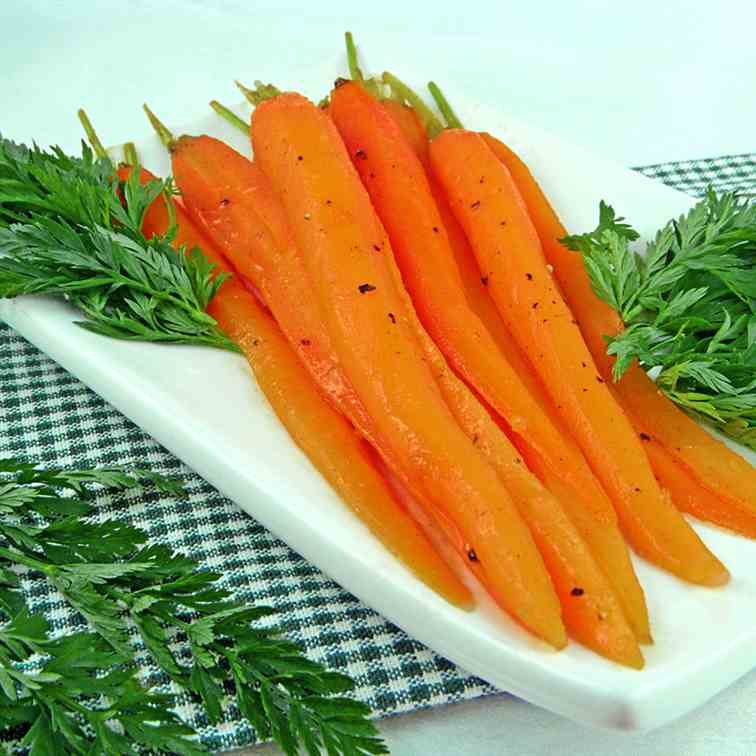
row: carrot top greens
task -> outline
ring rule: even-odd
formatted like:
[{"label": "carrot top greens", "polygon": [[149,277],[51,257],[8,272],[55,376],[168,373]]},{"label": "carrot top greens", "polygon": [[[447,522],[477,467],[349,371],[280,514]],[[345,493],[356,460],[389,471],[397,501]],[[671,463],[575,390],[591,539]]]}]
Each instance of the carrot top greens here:
[{"label": "carrot top greens", "polygon": [[226,275],[215,275],[214,267],[198,249],[177,255],[170,243],[174,232],[147,240],[141,230],[145,211],[161,193],[171,196],[174,192],[171,180],[140,183],[137,169],[126,182],[119,181],[116,169],[101,147],[101,157],[96,157],[88,146],[83,146],[81,158],[70,157],[56,147],[46,151],[36,146],[30,148],[0,138],[0,298],[28,294],[49,294],[65,298],[86,316],[78,323],[87,330],[120,339],[206,345],[238,352],[236,345],[222,333],[206,309]]},{"label": "carrot top greens", "polygon": [[608,353],[615,356],[614,377],[618,380],[636,358],[644,368],[658,370],[657,384],[674,402],[714,424],[719,430],[756,449],[756,229],[756,206],[730,192],[717,195],[712,189],[688,213],[666,224],[647,246],[645,256],[637,255],[630,246],[640,235],[605,203],[600,204],[598,226],[590,233],[566,237],[562,243],[581,253],[595,293],[619,313],[627,329],[608,340]]}]

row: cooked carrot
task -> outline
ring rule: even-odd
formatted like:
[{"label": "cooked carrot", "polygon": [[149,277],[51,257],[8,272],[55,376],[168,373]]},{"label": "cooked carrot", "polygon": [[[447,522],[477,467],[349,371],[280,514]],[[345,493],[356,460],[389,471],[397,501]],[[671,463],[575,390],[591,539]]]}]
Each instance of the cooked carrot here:
[{"label": "cooked carrot", "polygon": [[[383,544],[421,580],[433,590],[457,607],[472,608],[473,600],[469,591],[436,552],[425,534],[393,495],[371,460],[370,453],[346,420],[326,403],[275,322],[237,278],[231,278],[224,283],[209,305],[208,311],[217,321],[222,330],[239,345],[253,370],[257,383],[292,438],[347,505]],[[228,270],[224,260],[180,206],[175,206],[177,233],[172,243],[175,247],[198,248],[221,270]],[[145,235],[165,233],[171,223],[165,201],[157,199],[145,213],[143,228]],[[147,181],[155,177],[143,170],[141,180]],[[131,169],[123,168],[118,172],[125,179]]]},{"label": "cooked carrot", "polygon": [[560,433],[502,354],[488,331],[468,305],[445,228],[423,168],[397,125],[376,100],[357,84],[349,82],[335,89],[331,96],[331,116],[336,124],[380,218],[386,229],[405,285],[422,323],[456,372],[484,398],[504,420],[521,442],[536,453],[577,492],[595,491],[593,510],[595,517],[606,519],[611,508],[580,452],[572,445],[565,443]]},{"label": "cooked carrot", "polygon": [[[182,199],[190,213],[241,274],[257,287],[304,365],[332,406],[344,415],[380,455],[386,465],[426,510],[428,516],[467,562],[464,539],[449,518],[442,518],[382,437],[350,383],[332,350],[330,337],[325,327],[319,302],[312,296],[303,261],[296,249],[280,202],[276,199],[266,178],[253,163],[219,140],[206,136],[173,138],[152,114],[151,120],[164,131],[163,137],[171,149],[174,176],[182,193]],[[468,562],[469,569],[481,579],[482,575],[478,564]]]},{"label": "cooked carrot", "polygon": [[[563,512],[557,511],[553,517],[542,517],[537,504],[535,513],[526,510],[531,504],[526,501],[521,510],[531,526],[542,553],[552,558],[547,564],[555,584],[564,586],[568,583],[591,585],[589,601],[578,602],[570,595],[568,600],[562,602],[565,621],[571,634],[599,652],[631,666],[636,666],[640,657],[637,650],[633,651],[634,642],[627,642],[628,627],[621,615],[617,618],[616,599],[608,588],[604,574],[596,575],[596,566],[590,557],[586,558],[580,538],[569,530],[574,527],[565,520]],[[513,495],[528,496],[538,503],[545,497],[552,507],[559,507],[538,485],[522,464],[522,460],[477,400],[448,368],[443,357],[412,313],[411,304],[407,309],[424,355],[433,372],[443,396],[462,428],[484,454],[501,468],[514,465],[515,478],[522,477],[526,481]],[[441,526],[456,544],[458,550],[464,549],[464,542],[460,543],[458,535],[448,522],[441,522]],[[404,291],[399,272],[393,264],[392,271],[398,284],[400,292]],[[577,551],[573,558],[567,558],[568,567],[553,557],[554,553],[561,554],[562,560]],[[641,615],[646,621],[644,638],[648,638],[647,616],[645,610]],[[608,618],[593,626],[592,637],[589,631],[600,615]],[[543,544],[543,533],[550,534],[550,543]],[[553,520],[562,526],[550,529],[549,523]],[[412,112],[400,106],[403,112],[412,117]],[[626,550],[620,536],[619,543],[621,549]],[[592,530],[589,517],[586,528]]]},{"label": "cooked carrot", "polygon": [[531,536],[504,487],[482,457],[471,452],[471,445],[445,404],[431,372],[419,353],[413,330],[385,260],[392,250],[331,119],[300,95],[288,93],[260,104],[253,115],[252,132],[255,156],[284,206],[316,295],[320,299],[336,353],[375,424],[436,506],[450,515],[466,538],[470,561],[478,561],[487,586],[494,598],[527,628],[556,647],[563,647],[566,641],[556,594]]},{"label": "cooked carrot", "polygon": [[[669,400],[638,365],[633,365],[613,387],[638,433],[656,439],[697,484],[738,511],[756,515],[756,469],[740,456],[712,436]],[[580,256],[560,244],[558,240],[567,235],[565,228],[527,167],[512,150],[495,138],[484,134],[485,141],[508,169],[524,200],[541,242],[546,259],[553,267],[555,276],[579,324],[586,342],[605,380],[610,381],[614,359],[607,355],[604,336],[617,335],[624,326],[617,313],[594,294]],[[721,523],[721,511],[710,496],[703,496],[696,516]],[[712,505],[712,518],[707,517],[705,501]],[[652,465],[660,458],[656,455],[651,459]]]},{"label": "cooked carrot", "polygon": [[387,99],[381,102],[382,106],[395,121],[401,132],[425,168],[429,165],[429,144],[427,134],[419,117],[414,109],[395,100]]},{"label": "cooked carrot", "polygon": [[673,502],[678,508],[702,520],[706,520],[752,538],[756,538],[756,512],[751,508],[739,508],[732,502],[727,501],[700,486],[696,480],[675,459],[662,445],[650,438],[644,445],[658,481],[662,487],[669,491]]},{"label": "cooked carrot", "polygon": [[[563,456],[578,467],[585,467],[582,477],[570,475],[565,464],[549,465],[527,439],[528,433],[513,434],[513,439],[528,465],[564,507],[584,538],[614,588],[637,638],[643,642],[651,642],[648,614],[642,589],[636,575],[625,543],[616,523],[616,515],[610,501],[587,467],[580,452],[566,435],[557,433],[565,451]],[[429,174],[429,181],[453,255],[452,261],[448,249],[444,250],[440,266],[456,264],[467,294],[467,302],[497,344],[491,348],[495,353],[497,345],[503,355],[499,357],[509,364],[523,383],[528,394],[539,401],[536,432],[553,425],[551,408],[525,359],[511,338],[483,283],[474,257],[463,231],[454,217],[443,194],[434,177]],[[392,116],[419,159],[428,165],[428,142],[425,130],[413,110],[389,100],[382,105]],[[379,180],[379,175],[368,166],[378,153],[373,149],[365,149],[367,160],[357,160],[356,164],[363,177],[367,172],[369,189]],[[486,443],[484,428],[458,418],[460,425],[482,446]],[[431,260],[433,271],[428,273],[433,286],[421,287],[418,297],[435,292],[437,264]],[[339,94],[349,85],[344,85],[334,94],[334,121],[339,125],[338,108]],[[507,451],[497,447],[495,442],[487,442],[495,447],[488,456],[496,460],[498,453],[508,459]],[[419,239],[415,247],[425,250],[436,242],[434,237],[429,245]],[[376,119],[354,114],[365,123],[374,123]],[[444,395],[451,407],[460,398]],[[416,229],[428,225],[420,220],[413,223]],[[448,306],[449,298],[441,295],[443,309]],[[455,298],[459,299],[459,281],[455,281]],[[406,204],[401,201],[402,213]]]},{"label": "cooked carrot", "polygon": [[[496,471],[529,527],[553,582],[562,607],[562,618],[570,635],[598,653],[627,666],[640,669],[644,662],[636,640],[651,642],[646,605],[623,540],[616,524],[598,522],[584,506],[577,504],[573,492],[562,501],[568,501],[569,518],[559,500],[541,485],[523,463],[523,459],[483,405],[449,367],[408,303],[406,309],[422,352],[434,375],[444,400],[460,426],[477,449]],[[392,258],[387,258],[398,292],[404,292],[401,274]],[[614,570],[618,579],[610,580],[604,569]],[[575,596],[588,597],[586,602],[574,602]],[[618,589],[627,589],[627,594],[619,598]]]},{"label": "cooked carrot", "polygon": [[599,373],[578,328],[546,264],[536,231],[509,173],[478,134],[461,130],[445,131],[431,143],[431,165],[447,193],[456,216],[464,228],[497,307],[514,338],[518,341],[617,509],[618,518],[628,540],[640,554],[685,580],[706,585],[721,585],[730,578],[726,568],[711,553],[660,490],[633,429]]}]

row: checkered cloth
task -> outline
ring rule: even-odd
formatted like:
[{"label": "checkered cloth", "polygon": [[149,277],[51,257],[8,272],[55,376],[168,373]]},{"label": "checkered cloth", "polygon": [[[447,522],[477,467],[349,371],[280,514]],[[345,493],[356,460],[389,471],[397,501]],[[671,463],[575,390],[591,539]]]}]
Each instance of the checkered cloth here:
[{"label": "checkered cloth", "polygon": [[[56,466],[141,465],[183,479],[188,496],[179,500],[151,492],[117,498],[102,496],[98,501],[98,516],[123,518],[147,531],[152,539],[188,553],[208,568],[224,572],[226,585],[242,600],[276,606],[279,624],[288,636],[304,644],[310,656],[352,676],[358,682],[355,694],[381,716],[489,695],[497,691],[418,643],[356,599],[272,535],[85,386],[12,331],[0,323],[0,456],[14,455]],[[718,189],[756,190],[756,154],[639,167],[635,170],[692,194],[701,194],[710,183]],[[204,744],[217,751],[254,743],[254,732],[229,701],[222,724],[210,727],[202,710],[182,697],[178,713],[199,729]],[[27,578],[25,586],[32,608],[45,613],[58,633],[82,623],[43,579]],[[139,656],[144,683],[168,685],[143,651]]]}]

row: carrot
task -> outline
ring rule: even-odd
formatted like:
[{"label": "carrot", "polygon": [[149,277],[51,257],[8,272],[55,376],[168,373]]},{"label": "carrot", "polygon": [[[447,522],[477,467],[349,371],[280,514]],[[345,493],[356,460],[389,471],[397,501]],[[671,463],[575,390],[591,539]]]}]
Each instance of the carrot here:
[{"label": "carrot", "polygon": [[[501,374],[515,375],[512,381],[519,390],[539,403],[528,403],[533,420],[529,427],[518,428],[517,434],[504,425],[529,466],[568,512],[614,588],[636,636],[643,642],[652,641],[644,595],[617,524],[614,509],[571,439],[555,428],[550,407],[518,347],[514,344],[483,283],[473,253],[438,184],[431,174],[428,181],[448,239],[448,247],[438,250],[438,233],[423,240],[421,233],[438,222],[405,216],[408,205],[398,194],[394,207],[416,232],[413,247],[404,247],[408,259],[402,260],[399,243],[393,245],[406,282],[413,280],[413,261],[421,268],[416,286],[410,290],[416,304],[426,297],[431,299],[430,305],[451,319],[470,320],[469,311],[480,316],[480,322],[469,328],[490,336],[486,343],[472,344],[473,349],[486,349],[498,358],[499,368],[494,379],[498,384]],[[428,140],[421,122],[413,111],[388,99],[382,103],[421,162],[428,164]],[[350,85],[344,85],[334,93],[332,114],[338,128],[344,118],[350,118],[352,130],[382,122],[377,114],[354,112],[340,113],[344,92],[349,92]],[[358,159],[354,161],[369,191],[381,180],[381,174],[372,167],[381,154],[378,145],[365,146],[366,160]],[[557,443],[557,456],[569,461],[550,465],[530,441],[531,434],[543,438],[544,432]],[[408,158],[391,154],[382,161],[406,176],[414,174],[406,165]],[[459,423],[483,448],[484,430],[473,422],[467,424],[458,416]],[[489,442],[495,449],[488,455],[493,461],[512,458],[497,442]],[[438,291],[439,271],[446,269],[452,294]],[[364,142],[364,135],[353,133],[352,147]],[[480,388],[479,375],[469,382],[486,397],[486,391]],[[390,209],[382,216],[391,233]],[[460,302],[461,288],[467,288],[466,306]],[[435,248],[437,253],[432,259],[419,259]],[[390,196],[394,186],[393,177],[383,196]],[[451,407],[460,398],[444,396]],[[381,212],[381,198],[374,195],[374,203]],[[422,177],[414,175],[414,183],[422,186]],[[461,317],[450,306],[456,300]],[[453,366],[455,356],[446,352]],[[423,255],[415,255],[415,249],[423,249]],[[443,335],[437,342],[443,346]],[[432,321],[428,330],[433,333]]]},{"label": "carrot", "polygon": [[266,178],[255,164],[219,140],[206,136],[173,138],[152,113],[150,118],[171,150],[174,176],[182,193],[182,199],[191,215],[240,272],[261,292],[277,321],[313,379],[332,406],[346,417],[379,454],[389,469],[412,494],[438,529],[477,577],[482,577],[478,563],[468,561],[465,540],[449,518],[441,518],[380,434],[352,387],[333,351],[319,303],[312,295],[303,262],[293,242],[285,215]]},{"label": "carrot", "polygon": [[[651,379],[637,365],[633,365],[613,388],[638,433],[655,438],[700,487],[737,511],[746,513],[750,519],[756,512],[756,469],[740,456],[708,433],[660,392]],[[617,313],[594,294],[580,256],[558,243],[568,233],[528,168],[511,149],[495,138],[484,134],[485,141],[508,169],[524,200],[541,242],[546,259],[554,267],[554,274],[579,324],[586,342],[605,380],[610,381],[614,359],[607,354],[604,336],[616,335],[624,327]],[[722,524],[720,507],[711,496],[703,495],[696,516]],[[655,468],[660,455],[653,455],[650,459],[658,476],[665,473]],[[674,502],[685,510],[685,505],[672,494]],[[707,505],[711,503],[711,517],[706,515]]]},{"label": "carrot", "polygon": [[[231,278],[224,283],[209,305],[208,311],[218,322],[222,330],[240,346],[255,375],[258,385],[292,438],[347,505],[382,543],[422,581],[452,604],[467,609],[473,607],[472,595],[435,551],[425,534],[393,495],[373,463],[368,450],[349,424],[323,400],[312,380],[300,363],[275,322],[237,278]],[[206,257],[221,270],[229,270],[226,262],[180,206],[175,206],[177,232],[172,244],[177,248],[201,248]],[[171,224],[165,201],[156,200],[145,213],[143,231],[148,236],[165,233]],[[119,174],[125,181],[131,168],[121,167]],[[149,181],[155,177],[143,170],[140,180]]]},{"label": "carrot", "polygon": [[[601,491],[579,451],[565,442],[546,414],[527,391],[486,330],[467,305],[443,224],[422,166],[394,121],[374,98],[356,83],[345,83],[331,94],[331,115],[342,136],[382,221],[386,225],[394,254],[404,281],[422,322],[454,369],[505,418],[511,421],[519,441],[550,464],[556,474],[578,470],[572,481],[574,492],[591,484]],[[524,467],[519,455],[494,423],[489,423],[499,439],[499,455],[494,454],[493,463],[531,529],[545,559],[556,541],[562,554],[585,547],[577,533],[567,540],[565,534],[572,526],[558,502],[546,493]],[[551,523],[563,522],[563,530],[544,527],[543,511],[530,507],[531,500],[540,501],[545,495],[551,507]],[[449,398],[440,387],[452,411],[462,389]],[[603,524],[615,522],[609,501],[602,501],[612,514]],[[486,414],[476,399],[470,394],[470,401]],[[481,430],[473,428],[474,438],[480,438]],[[560,576],[550,569],[555,584]],[[586,484],[578,477],[582,471]],[[568,609],[576,602],[567,601]],[[591,518],[584,518],[587,527]],[[509,470],[514,466],[514,478]]]},{"label": "carrot", "polygon": [[445,131],[431,143],[431,165],[447,193],[455,215],[464,228],[483,274],[488,276],[490,293],[513,337],[518,341],[612,500],[627,538],[638,553],[683,579],[705,585],[721,585],[730,578],[725,566],[710,552],[661,491],[651,471],[637,436],[598,371],[572,316],[546,265],[538,238],[510,174],[478,134],[461,130]]},{"label": "carrot", "polygon": [[471,452],[471,445],[445,404],[429,368],[420,355],[412,327],[385,260],[393,253],[331,119],[300,95],[288,93],[260,104],[253,115],[252,132],[255,156],[283,204],[314,289],[314,295],[319,298],[338,358],[377,427],[410,470],[426,496],[451,517],[466,539],[470,561],[478,561],[486,585],[496,600],[527,628],[559,649],[566,641],[558,600],[533,540],[504,487],[482,457]]},{"label": "carrot", "polygon": [[702,520],[706,520],[752,538],[756,538],[756,514],[752,508],[739,508],[732,502],[726,501],[700,485],[676,460],[662,445],[650,438],[644,445],[647,454],[660,485],[669,491],[673,501],[678,508]]}]

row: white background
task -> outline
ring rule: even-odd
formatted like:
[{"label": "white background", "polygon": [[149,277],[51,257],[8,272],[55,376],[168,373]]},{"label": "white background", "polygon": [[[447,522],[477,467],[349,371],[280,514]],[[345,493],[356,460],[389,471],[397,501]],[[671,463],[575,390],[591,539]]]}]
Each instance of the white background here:
[{"label": "white background", "polygon": [[[295,88],[297,67],[325,65],[341,54],[343,30],[351,28],[374,69],[411,69],[448,87],[510,112],[619,162],[634,165],[756,151],[756,47],[753,43],[756,13],[751,2],[658,1],[612,2],[462,2],[446,8],[439,2],[272,2],[143,0],[111,2],[0,1],[0,132],[6,137],[75,149],[80,136],[75,110],[85,105],[106,144],[144,138],[150,132],[139,106],[146,100],[170,123],[186,122],[206,113],[208,99],[238,102],[232,78],[272,80],[283,87]],[[594,754],[669,756],[746,756],[756,752],[756,674],[752,674],[697,712],[650,735],[627,735],[589,731],[526,704],[501,697],[386,720],[382,727],[395,755]]]}]

